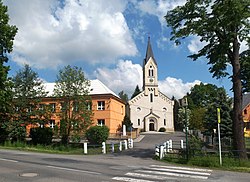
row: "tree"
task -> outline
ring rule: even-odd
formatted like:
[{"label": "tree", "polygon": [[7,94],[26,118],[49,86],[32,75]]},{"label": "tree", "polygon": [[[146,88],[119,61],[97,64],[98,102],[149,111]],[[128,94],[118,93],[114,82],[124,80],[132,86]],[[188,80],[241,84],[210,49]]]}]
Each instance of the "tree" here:
[{"label": "tree", "polygon": [[140,90],[138,84],[135,89],[133,95],[132,93],[131,99],[135,97],[139,94],[140,94],[141,91]]},{"label": "tree", "polygon": [[4,65],[8,62],[8,54],[12,52],[13,48],[13,44],[14,38],[17,32],[17,27],[13,25],[9,25],[9,17],[7,13],[8,11],[8,7],[3,5],[2,0],[0,0],[0,127],[1,129],[3,122],[8,122],[10,118],[8,113],[10,112],[11,105],[10,105],[12,97],[11,90],[11,86],[10,81],[8,77],[9,66]]},{"label": "tree", "polygon": [[[13,111],[12,118],[14,123],[9,123],[16,127],[9,127],[10,132],[13,133],[12,135],[18,135],[18,131],[23,132],[23,129],[17,130],[17,132],[11,132],[14,128],[15,131],[17,126],[22,128],[30,124],[36,124],[38,123],[43,125],[48,122],[50,117],[45,117],[46,115],[45,110],[39,110],[39,104],[42,98],[47,96],[43,82],[39,77],[37,73],[33,71],[29,65],[25,65],[23,69],[20,69],[12,79],[13,85]],[[24,136],[21,132],[19,136]],[[15,138],[16,136],[12,136]]]},{"label": "tree", "polygon": [[62,107],[61,112],[60,131],[65,143],[69,143],[69,136],[78,137],[85,132],[90,125],[92,125],[91,99],[89,95],[89,91],[90,81],[85,78],[84,73],[81,68],[76,67],[72,67],[68,65],[59,71],[56,82],[54,90],[54,95],[62,99],[61,106]]},{"label": "tree", "polygon": [[122,91],[118,93],[118,95],[125,104],[129,103],[128,102],[128,95],[123,91]]},{"label": "tree", "polygon": [[196,61],[199,57],[206,56],[210,65],[209,71],[213,73],[213,77],[220,78],[228,75],[227,69],[227,65],[232,65],[232,73],[231,77],[233,85],[232,87],[234,95],[233,118],[233,127],[234,147],[240,154],[240,159],[246,159],[247,157],[244,138],[244,124],[242,118],[241,105],[242,107],[242,88],[241,75],[240,52],[241,42],[246,41],[249,50],[250,39],[249,35],[250,29],[249,19],[250,13],[250,0],[215,0],[217,1],[209,0],[202,1],[192,0],[188,0],[185,5],[179,6],[168,12],[165,17],[168,25],[172,28],[172,35],[171,40],[174,40],[177,45],[181,43],[181,40],[191,35],[195,35],[200,37],[200,41],[207,44],[195,54],[188,56]]},{"label": "tree", "polygon": [[200,85],[196,85],[191,88],[190,94],[188,94],[189,105],[191,110],[190,127],[194,129],[199,129],[207,135],[213,135],[213,130],[217,128],[217,108],[221,108],[221,137],[232,137],[232,123],[231,114],[232,110],[231,107],[232,103],[231,98],[228,97],[224,88],[220,88],[215,85],[211,84],[205,84],[201,83]]},{"label": "tree", "polygon": [[126,127],[126,131],[131,131],[133,123],[131,122],[130,118],[126,115],[125,114],[123,121],[122,120],[122,125],[125,125]]},{"label": "tree", "polygon": [[109,129],[108,127],[104,125],[105,126],[91,126],[86,132],[86,137],[91,144],[101,144],[101,143],[106,141],[108,139],[109,133]]},{"label": "tree", "polygon": [[242,82],[243,92],[250,92],[250,50],[248,50],[243,52],[242,52],[240,56],[241,62],[241,76]]}]

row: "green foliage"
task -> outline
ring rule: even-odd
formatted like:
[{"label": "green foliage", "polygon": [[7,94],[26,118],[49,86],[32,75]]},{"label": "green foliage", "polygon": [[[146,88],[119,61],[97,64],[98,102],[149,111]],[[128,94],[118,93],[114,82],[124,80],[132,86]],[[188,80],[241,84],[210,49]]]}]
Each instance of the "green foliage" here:
[{"label": "green foliage", "polygon": [[[126,127],[126,131],[130,131],[133,124],[127,114],[124,116],[123,122],[122,120],[122,125],[125,125]],[[121,129],[122,129],[122,128],[121,127]]]},{"label": "green foliage", "polygon": [[4,128],[5,126],[7,133],[8,131],[8,137],[12,142],[19,141],[24,141],[26,136],[26,127],[21,123],[23,122],[16,121],[12,121],[14,122],[10,122],[4,123]]},{"label": "green foliage", "polygon": [[135,97],[139,94],[140,94],[141,91],[140,90],[138,84],[135,89],[133,95],[132,93],[131,99]]},{"label": "green foliage", "polygon": [[206,109],[204,108],[194,108],[191,112],[190,120],[189,125],[190,123],[190,129],[201,130],[201,131],[204,130],[204,120],[206,113]]},{"label": "green foliage", "polygon": [[234,98],[233,119],[233,129],[234,145],[235,149],[243,151],[240,158],[247,158],[244,142],[244,128],[242,118],[242,113],[241,109],[242,103],[242,74],[244,74],[241,69],[240,50],[241,42],[246,41],[248,50],[249,50],[250,40],[250,25],[249,21],[250,13],[250,0],[231,0],[215,1],[209,0],[203,1],[189,0],[183,6],[179,6],[168,12],[165,17],[168,24],[172,29],[172,35],[171,40],[174,40],[177,45],[181,43],[181,39],[194,35],[199,37],[201,42],[206,44],[198,51],[199,52],[189,56],[191,59],[196,60],[201,57],[205,56],[208,60],[208,64],[210,65],[209,71],[213,74],[213,77],[220,78],[230,75],[228,72],[228,65],[232,65],[232,72],[231,76],[233,85]]},{"label": "green foliage", "polygon": [[159,129],[159,132],[165,132],[166,130],[166,128],[162,127]]},{"label": "green foliage", "polygon": [[7,140],[8,136],[8,132],[7,132],[6,128],[0,126],[0,144],[5,142]]},{"label": "green foliage", "polygon": [[90,143],[95,144],[101,144],[101,143],[106,141],[108,139],[109,133],[109,128],[106,126],[91,126],[86,132],[86,137]]},{"label": "green foliage", "polygon": [[8,54],[12,52],[13,48],[13,46],[14,38],[17,32],[17,27],[13,25],[9,25],[9,19],[8,10],[7,6],[4,6],[2,0],[0,0],[0,122],[5,122],[9,120],[9,115],[11,108],[10,104],[11,102],[12,97],[11,84],[8,78],[8,72],[10,68],[4,64],[8,62]]},{"label": "green foliage", "polygon": [[125,104],[128,103],[128,95],[123,91],[122,91],[118,93],[118,95]]},{"label": "green foliage", "polygon": [[250,51],[249,49],[247,50],[242,53],[241,53],[240,57],[241,67],[241,78],[242,82],[243,92],[250,92]]},{"label": "green foliage", "polygon": [[32,139],[32,143],[35,145],[40,144],[44,145],[48,145],[52,143],[53,132],[51,128],[47,127],[42,128],[38,127],[39,128],[32,128],[30,131],[30,136]]},{"label": "green foliage", "polygon": [[34,124],[38,123],[43,124],[48,123],[50,118],[50,113],[47,107],[49,106],[44,106],[43,110],[38,109],[40,101],[42,100],[39,99],[47,96],[43,82],[39,77],[37,73],[33,71],[29,65],[25,65],[23,69],[20,69],[12,79],[13,83],[14,96],[13,103],[13,113],[12,118],[15,122],[18,121],[18,122],[24,124],[22,125]]},{"label": "green foliage", "polygon": [[54,90],[54,96],[64,99],[62,103],[64,108],[61,113],[61,117],[62,119],[60,127],[60,132],[62,136],[62,141],[68,143],[69,141],[69,136],[77,137],[84,133],[88,127],[92,125],[91,97],[89,96],[89,92],[90,80],[86,79],[82,68],[72,67],[68,65],[59,71],[57,77],[56,84]]}]

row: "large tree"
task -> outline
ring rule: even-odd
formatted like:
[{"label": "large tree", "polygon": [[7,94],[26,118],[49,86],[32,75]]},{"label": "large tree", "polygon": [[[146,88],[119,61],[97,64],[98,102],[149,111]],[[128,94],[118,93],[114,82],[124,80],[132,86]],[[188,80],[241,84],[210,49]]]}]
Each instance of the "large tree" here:
[{"label": "large tree", "polygon": [[184,6],[179,6],[168,12],[165,17],[168,25],[172,28],[172,35],[171,40],[175,40],[176,44],[180,44],[181,40],[191,35],[199,36],[201,42],[205,42],[207,44],[199,50],[197,54],[190,55],[189,57],[196,61],[200,57],[204,56],[208,59],[208,63],[210,66],[209,70],[213,75],[214,77],[219,78],[224,77],[228,75],[227,69],[228,65],[232,65],[232,72],[231,77],[233,85],[232,87],[234,95],[233,118],[233,129],[234,145],[235,149],[239,151],[240,158],[247,158],[244,137],[244,124],[242,118],[242,113],[241,109],[242,103],[242,90],[240,58],[240,48],[243,41],[246,41],[249,50],[250,39],[249,35],[250,29],[249,19],[250,13],[250,0],[244,0],[187,0]]},{"label": "large tree", "polygon": [[[9,25],[9,17],[7,13],[8,11],[8,7],[3,5],[2,0],[0,0],[0,122],[5,122],[8,117],[7,116],[7,112],[8,114],[10,107],[9,108],[10,104],[9,105],[12,96],[11,94],[10,83],[8,77],[9,66],[6,66],[5,63],[7,63],[8,59],[8,54],[12,52],[13,48],[13,41],[15,36],[17,32],[17,27],[12,25]],[[1,128],[1,123],[0,126]]]},{"label": "large tree", "polygon": [[[18,138],[19,131],[23,131],[21,128],[24,126],[31,124],[36,124],[38,123],[43,125],[47,123],[50,117],[43,117],[46,116],[45,110],[39,109],[39,104],[42,98],[47,96],[43,82],[35,71],[33,71],[29,65],[25,65],[24,68],[20,69],[12,78],[13,86],[13,112],[12,116],[13,122],[8,126],[9,130],[12,134],[11,135]],[[21,137],[24,134],[20,133]]]},{"label": "large tree", "polygon": [[92,123],[91,97],[89,96],[89,92],[90,82],[85,76],[82,68],[76,67],[72,67],[68,65],[59,71],[57,77],[56,84],[54,89],[54,93],[56,97],[62,98],[61,107],[61,112],[60,131],[63,138],[63,142],[68,143],[69,141],[69,137],[72,136],[75,138],[79,138],[88,128]]},{"label": "large tree", "polygon": [[138,95],[138,93],[139,95],[141,91],[140,90],[138,85],[137,85],[131,97],[131,99],[132,99]]}]

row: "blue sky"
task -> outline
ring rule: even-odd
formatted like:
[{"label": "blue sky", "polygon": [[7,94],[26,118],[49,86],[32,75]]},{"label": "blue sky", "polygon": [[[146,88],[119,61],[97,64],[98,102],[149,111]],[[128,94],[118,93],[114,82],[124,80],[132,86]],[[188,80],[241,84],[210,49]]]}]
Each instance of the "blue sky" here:
[{"label": "blue sky", "polygon": [[186,0],[108,0],[67,0],[63,1],[53,0],[4,0],[3,3],[9,7],[10,23],[16,25],[19,29],[14,42],[14,49],[10,56],[10,59],[8,63],[11,67],[10,76],[16,73],[16,71],[23,67],[24,63],[29,64],[39,75],[45,82],[54,82],[59,69],[69,64],[73,66],[77,66],[82,67],[88,79],[99,79],[112,90],[117,93],[123,90],[130,95],[137,85],[142,86],[142,62],[145,56],[148,36],[150,35],[154,55],[158,65],[159,86],[161,91],[171,98],[173,96],[179,98],[185,95],[189,91],[192,86],[201,82],[215,84],[220,87],[224,87],[230,95],[231,82],[226,78],[217,81],[208,70],[209,67],[205,58],[199,60],[194,62],[186,56],[198,51],[203,45],[196,36],[190,37],[184,40],[181,45],[177,47],[169,40],[170,36],[170,31],[163,17],[169,10],[179,5],[183,5]]}]

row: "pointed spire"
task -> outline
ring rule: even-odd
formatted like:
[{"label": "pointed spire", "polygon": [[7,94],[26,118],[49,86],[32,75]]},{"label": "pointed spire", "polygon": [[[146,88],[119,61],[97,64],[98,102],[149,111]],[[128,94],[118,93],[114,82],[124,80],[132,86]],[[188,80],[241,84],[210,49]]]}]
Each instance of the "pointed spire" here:
[{"label": "pointed spire", "polygon": [[146,55],[144,62],[144,66],[146,64],[150,57],[154,58],[152,59],[155,60],[154,57],[151,45],[150,40],[150,36],[148,36],[148,41]]}]

